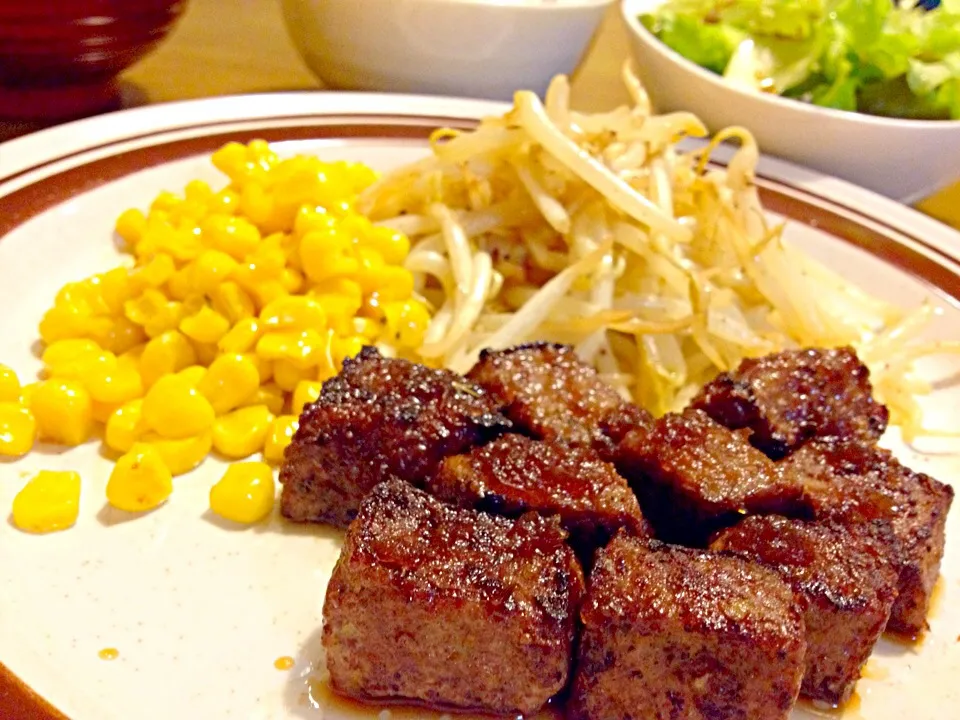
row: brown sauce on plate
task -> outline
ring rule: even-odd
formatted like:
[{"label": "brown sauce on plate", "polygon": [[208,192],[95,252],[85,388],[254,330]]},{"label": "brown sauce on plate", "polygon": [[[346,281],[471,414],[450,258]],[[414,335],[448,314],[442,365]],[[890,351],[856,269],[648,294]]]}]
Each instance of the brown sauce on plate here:
[{"label": "brown sauce on plate", "polygon": [[[503,720],[503,716],[499,716],[450,708],[446,710],[422,706],[406,701],[387,701],[363,702],[341,696],[333,691],[328,680],[310,680],[307,692],[307,704],[318,710],[330,710],[351,720]],[[516,720],[562,720],[563,715],[559,707],[550,706],[533,716],[518,716]]]}]

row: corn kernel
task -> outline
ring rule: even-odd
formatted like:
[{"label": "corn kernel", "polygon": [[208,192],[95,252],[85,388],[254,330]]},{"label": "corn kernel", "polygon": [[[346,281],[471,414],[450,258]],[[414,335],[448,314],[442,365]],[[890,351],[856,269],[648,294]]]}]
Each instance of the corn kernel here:
[{"label": "corn kernel", "polygon": [[15,372],[8,366],[0,364],[0,402],[15,402],[19,400],[21,390],[21,386],[18,378]]},{"label": "corn kernel", "polygon": [[362,305],[362,298],[338,294],[318,294],[313,296],[327,314],[329,325],[339,334],[348,334],[352,329],[352,321]]},{"label": "corn kernel", "polygon": [[311,329],[319,331],[324,330],[326,326],[326,311],[316,299],[308,297],[291,297],[287,296],[273,301],[263,308],[260,314],[261,327],[266,331],[271,332],[281,330],[306,330]]},{"label": "corn kernel", "polygon": [[293,294],[298,293],[302,290],[305,283],[303,274],[298,270],[291,267],[285,267],[280,274],[280,284],[287,293]]},{"label": "corn kernel", "polygon": [[239,407],[244,407],[258,405],[265,405],[273,415],[278,415],[282,412],[286,402],[286,396],[284,390],[274,383],[268,383],[262,385],[245,401]]},{"label": "corn kernel", "polygon": [[259,462],[233,463],[217,483],[211,488],[209,500],[211,510],[225,519],[244,524],[252,524],[260,521],[270,515],[275,501],[275,484],[272,470],[268,465]]},{"label": "corn kernel", "polygon": [[312,282],[319,282],[329,278],[340,276],[356,276],[360,269],[360,264],[354,253],[352,240],[348,236],[334,228],[327,230],[314,230],[303,236],[300,246],[300,258],[303,271]]},{"label": "corn kernel", "polygon": [[75,472],[40,471],[21,489],[14,499],[12,509],[13,522],[22,531],[34,533],[46,533],[66,529],[74,525],[78,517],[81,488],[80,476]]},{"label": "corn kernel", "polygon": [[106,332],[97,337],[104,349],[119,354],[123,353],[145,342],[148,336],[145,329],[132,322],[123,315],[115,316]]},{"label": "corn kernel", "polygon": [[260,323],[256,318],[250,317],[238,321],[218,342],[218,348],[225,353],[244,353],[254,348],[261,335]]},{"label": "corn kernel", "polygon": [[138,399],[126,403],[114,411],[106,423],[104,440],[107,446],[118,452],[124,453],[128,452],[143,434],[145,430],[142,421],[142,400]]},{"label": "corn kernel", "polygon": [[308,292],[309,295],[317,297],[328,295],[333,295],[344,296],[350,299],[356,305],[362,305],[363,301],[363,291],[359,283],[353,280],[343,277],[337,277],[335,278],[330,278],[314,284]]},{"label": "corn kernel", "polygon": [[420,302],[413,300],[386,302],[382,306],[386,323],[385,329],[388,341],[406,348],[415,348],[422,344],[424,335],[430,323],[430,316],[425,306]]},{"label": "corn kernel", "polygon": [[118,267],[94,277],[95,283],[99,289],[100,299],[110,314],[116,315],[122,313],[123,305],[133,294],[133,287],[130,280],[130,271],[123,267]]},{"label": "corn kernel", "polygon": [[237,261],[230,255],[220,250],[206,250],[192,264],[192,280],[193,292],[211,294],[224,282],[238,265]]},{"label": "corn kernel", "polygon": [[210,212],[216,214],[221,214],[232,215],[239,209],[239,194],[231,188],[227,187],[218,192],[213,196],[209,205]]},{"label": "corn kernel", "polygon": [[299,420],[297,415],[282,415],[275,419],[268,434],[263,451],[264,459],[277,464],[283,460],[286,447],[290,444],[298,428]]},{"label": "corn kernel", "polygon": [[[162,252],[170,255],[177,261],[182,263],[195,259],[205,249],[200,233],[194,232],[193,228],[187,227],[175,227],[171,225],[163,225],[155,227],[148,226],[143,237],[137,248],[137,255],[151,254],[153,252]],[[151,253],[145,252],[150,249]]]},{"label": "corn kernel", "polygon": [[269,382],[273,378],[274,372],[274,362],[253,353],[247,353],[244,355],[252,361],[256,365],[258,372],[261,385]]},{"label": "corn kernel", "polygon": [[369,341],[374,341],[380,336],[382,328],[382,324],[369,318],[355,317],[352,321],[352,333]]},{"label": "corn kernel", "polygon": [[183,334],[174,330],[162,334],[154,338],[147,343],[140,360],[140,370],[144,386],[149,387],[155,383],[161,377],[176,372],[196,363],[196,352],[192,344]]},{"label": "corn kernel", "polygon": [[112,403],[101,403],[93,400],[92,407],[92,417],[96,423],[105,424],[116,410],[119,409],[120,405]]},{"label": "corn kernel", "polygon": [[137,298],[127,301],[124,305],[124,316],[133,323],[142,326],[149,337],[155,337],[169,330],[176,329],[185,312],[180,302],[168,300],[167,296],[157,289],[148,288]]},{"label": "corn kernel", "polygon": [[372,226],[364,235],[362,243],[378,252],[386,263],[393,265],[399,265],[408,257],[410,249],[410,242],[406,235],[385,227]]},{"label": "corn kernel", "polygon": [[132,368],[139,373],[141,360],[146,347],[146,341],[118,355],[117,360],[118,366],[124,366]]},{"label": "corn kernel", "polygon": [[86,442],[93,433],[94,427],[92,400],[89,393],[79,382],[72,380],[51,379],[40,383],[32,393],[30,400],[30,408],[36,420],[39,435],[42,440],[73,446]]},{"label": "corn kernel", "polygon": [[195,342],[194,345],[196,351],[198,363],[205,366],[209,366],[220,354],[218,344],[212,344]]},{"label": "corn kernel", "polygon": [[[44,353],[45,371],[46,376],[53,378],[79,380],[97,373],[109,372],[115,369],[117,365],[117,360],[114,354],[100,350],[98,345],[88,340],[62,340],[50,345]],[[63,349],[68,344],[89,343],[91,349],[78,352],[72,356],[68,353],[69,348]]]},{"label": "corn kernel", "polygon": [[227,319],[205,304],[199,311],[183,319],[179,325],[180,331],[188,337],[198,342],[208,344],[216,344],[227,332],[230,328],[230,324]]},{"label": "corn kernel", "polygon": [[286,392],[293,392],[299,382],[303,381],[316,379],[316,368],[302,368],[286,360],[278,360],[273,363],[273,380],[276,385]]},{"label": "corn kernel", "polygon": [[224,252],[241,262],[251,253],[255,251],[261,240],[260,232],[255,225],[245,218],[222,215],[212,215],[204,220],[201,225],[202,234],[211,247]]},{"label": "corn kernel", "polygon": [[168,212],[176,207],[181,203],[181,199],[175,194],[169,191],[164,190],[157,194],[150,207],[151,212],[155,210]]},{"label": "corn kernel", "polygon": [[319,398],[323,383],[319,381],[300,381],[294,389],[291,404],[291,410],[298,415],[303,412],[305,406],[314,402]]},{"label": "corn kernel", "polygon": [[146,445],[152,447],[159,455],[164,465],[173,476],[183,475],[193,470],[200,465],[212,449],[212,431],[207,431],[196,436],[179,439],[169,439],[152,432],[145,433],[138,441],[137,445]]},{"label": "corn kernel", "polygon": [[173,301],[182,302],[193,293],[191,268],[188,266],[174,272],[167,281],[164,288],[167,296]]},{"label": "corn kernel", "polygon": [[225,317],[233,324],[255,315],[255,305],[250,295],[234,282],[222,282],[209,294],[213,309]]},{"label": "corn kernel", "polygon": [[131,284],[133,288],[142,291],[148,288],[158,289],[171,280],[176,271],[176,266],[172,257],[163,253],[159,253],[151,257],[149,261],[136,268],[131,275]]},{"label": "corn kernel", "polygon": [[142,412],[145,425],[162,436],[171,439],[179,439],[199,435],[209,429],[213,424],[215,417],[213,408],[205,397],[185,379],[175,375],[168,375],[157,380],[144,397]]},{"label": "corn kernel", "polygon": [[146,227],[146,218],[142,211],[135,209],[128,209],[119,216],[116,222],[115,229],[117,233],[125,242],[130,247],[134,247],[141,238]]},{"label": "corn kernel", "polygon": [[414,279],[412,273],[403,267],[390,266],[384,265],[373,271],[370,277],[371,287],[378,292],[382,301],[394,301],[408,299],[414,291]]},{"label": "corn kernel", "polygon": [[214,194],[212,189],[209,184],[201,180],[190,180],[184,188],[184,197],[187,202],[194,202],[205,205],[211,202]]},{"label": "corn kernel", "polygon": [[273,301],[284,297],[289,294],[279,280],[267,280],[251,284],[248,288],[254,300],[257,307],[262,308]]},{"label": "corn kernel", "polygon": [[358,355],[365,345],[369,345],[367,339],[361,336],[353,335],[334,339],[332,346],[332,350],[333,360],[337,367],[342,366],[344,360]]},{"label": "corn kernel", "polygon": [[226,354],[219,357],[213,362],[198,389],[209,401],[217,415],[221,415],[240,406],[255,393],[260,384],[260,375],[256,364],[248,357],[237,354]]},{"label": "corn kernel", "polygon": [[301,238],[310,232],[315,231],[328,231],[335,228],[338,221],[336,217],[328,212],[322,207],[312,207],[304,205],[297,212],[294,221],[293,233],[296,238]]},{"label": "corn kernel", "polygon": [[172,473],[165,465],[158,451],[150,445],[137,444],[117,461],[107,482],[106,493],[108,502],[118,509],[130,512],[143,512],[157,507],[165,502],[172,492]]},{"label": "corn kernel", "polygon": [[193,388],[198,388],[205,378],[209,369],[200,364],[190,366],[179,371],[177,375]]},{"label": "corn kernel", "polygon": [[254,183],[244,185],[240,198],[240,212],[247,217],[256,225],[268,232],[277,228],[274,218],[275,204],[274,199],[262,185]]},{"label": "corn kernel", "polygon": [[22,386],[19,400],[21,405],[29,408],[31,405],[33,395],[36,389],[42,383],[38,382],[34,382]]},{"label": "corn kernel", "polygon": [[30,410],[16,402],[0,402],[0,456],[13,457],[19,457],[28,453],[33,447],[37,432],[36,420]]},{"label": "corn kernel", "polygon": [[43,353],[42,358],[47,374],[51,376],[70,377],[76,377],[78,371],[73,368],[78,361],[82,363],[93,357],[95,362],[102,352],[101,348],[94,342],[88,339],[67,339],[55,342],[47,346]]},{"label": "corn kernel", "polygon": [[256,352],[260,357],[270,360],[284,360],[302,369],[317,365],[327,345],[326,334],[313,329],[305,329],[299,332],[272,332],[264,334],[257,343]]},{"label": "corn kernel", "polygon": [[213,164],[216,168],[235,181],[241,176],[247,162],[247,148],[242,144],[235,142],[230,142],[214,152],[211,159]]},{"label": "corn kernel", "polygon": [[275,417],[264,404],[240,408],[217,419],[213,427],[213,446],[220,454],[233,458],[243,458],[262,450],[272,423]]},{"label": "corn kernel", "polygon": [[95,402],[103,404],[118,405],[142,396],[143,392],[143,385],[141,377],[137,369],[128,362],[123,364],[114,359],[114,363],[100,363],[88,371],[80,373],[79,379],[87,389]]},{"label": "corn kernel", "polygon": [[40,323],[39,329],[41,338],[47,345],[60,340],[74,338],[97,338],[109,332],[112,322],[108,317],[93,317],[89,310],[84,310],[75,306],[66,306],[56,305],[46,312]]}]

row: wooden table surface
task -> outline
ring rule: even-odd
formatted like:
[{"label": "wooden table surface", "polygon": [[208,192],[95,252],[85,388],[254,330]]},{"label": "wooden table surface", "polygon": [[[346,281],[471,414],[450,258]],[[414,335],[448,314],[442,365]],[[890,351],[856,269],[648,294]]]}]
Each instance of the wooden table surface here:
[{"label": "wooden table surface", "polygon": [[[299,57],[285,30],[279,0],[188,0],[187,12],[172,33],[155,52],[130,69],[122,76],[125,105],[138,105],[240,93],[283,91],[322,90],[322,86]],[[590,53],[573,81],[573,103],[583,110],[600,110],[626,102],[627,98],[619,79],[620,66],[629,53],[626,33],[619,20],[615,5],[607,16]],[[960,187],[958,183],[919,204],[920,209],[960,229]],[[0,124],[0,138],[4,129]]]}]

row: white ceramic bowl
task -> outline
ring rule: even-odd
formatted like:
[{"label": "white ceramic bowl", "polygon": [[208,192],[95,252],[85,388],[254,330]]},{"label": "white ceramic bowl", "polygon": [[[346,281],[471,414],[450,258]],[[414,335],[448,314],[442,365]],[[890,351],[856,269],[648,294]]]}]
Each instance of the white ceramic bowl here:
[{"label": "white ceramic bowl", "polygon": [[631,47],[641,76],[658,111],[688,110],[697,114],[712,131],[731,125],[743,125],[752,131],[764,153],[780,157],[850,181],[906,203],[915,201],[960,178],[960,121],[928,121],[885,118],[822,108],[797,101],[733,88],[715,74],[686,59],[663,44],[639,22],[639,16],[657,7],[663,0],[621,0],[621,13],[629,31]]},{"label": "white ceramic bowl", "polygon": [[326,84],[335,88],[445,95],[509,100],[518,88],[543,92],[554,74],[573,72],[582,58],[611,0],[282,0],[288,30],[309,67]]}]

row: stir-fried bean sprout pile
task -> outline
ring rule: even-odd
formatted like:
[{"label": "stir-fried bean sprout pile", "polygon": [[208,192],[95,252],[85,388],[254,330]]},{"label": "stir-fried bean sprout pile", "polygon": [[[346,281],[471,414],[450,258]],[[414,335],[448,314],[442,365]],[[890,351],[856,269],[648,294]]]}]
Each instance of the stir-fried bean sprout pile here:
[{"label": "stir-fried bean sprout pile", "polygon": [[[765,216],[753,177],[760,153],[752,134],[742,127],[729,127],[698,148],[687,151],[678,144],[684,137],[705,137],[706,127],[691,113],[652,114],[647,93],[628,66],[623,75],[634,105],[599,114],[582,114],[569,108],[569,85],[566,77],[555,78],[543,102],[531,92],[517,92],[513,109],[503,116],[486,118],[474,132],[443,130],[432,138],[432,155],[384,176],[361,196],[359,209],[380,224],[408,233],[414,246],[405,264],[416,276],[419,292],[437,308],[419,352],[427,360],[466,372],[482,350],[542,339],[569,343],[624,393],[658,414],[681,407],[703,383],[746,358],[793,347],[853,345],[871,368],[876,392],[908,438],[924,431],[916,396],[930,390],[911,370],[919,355],[960,349],[953,344],[923,345],[916,340],[933,310],[929,307],[909,313],[866,294],[782,239],[782,227]],[[724,140],[738,140],[739,148],[725,168],[709,163],[712,151]]]}]

